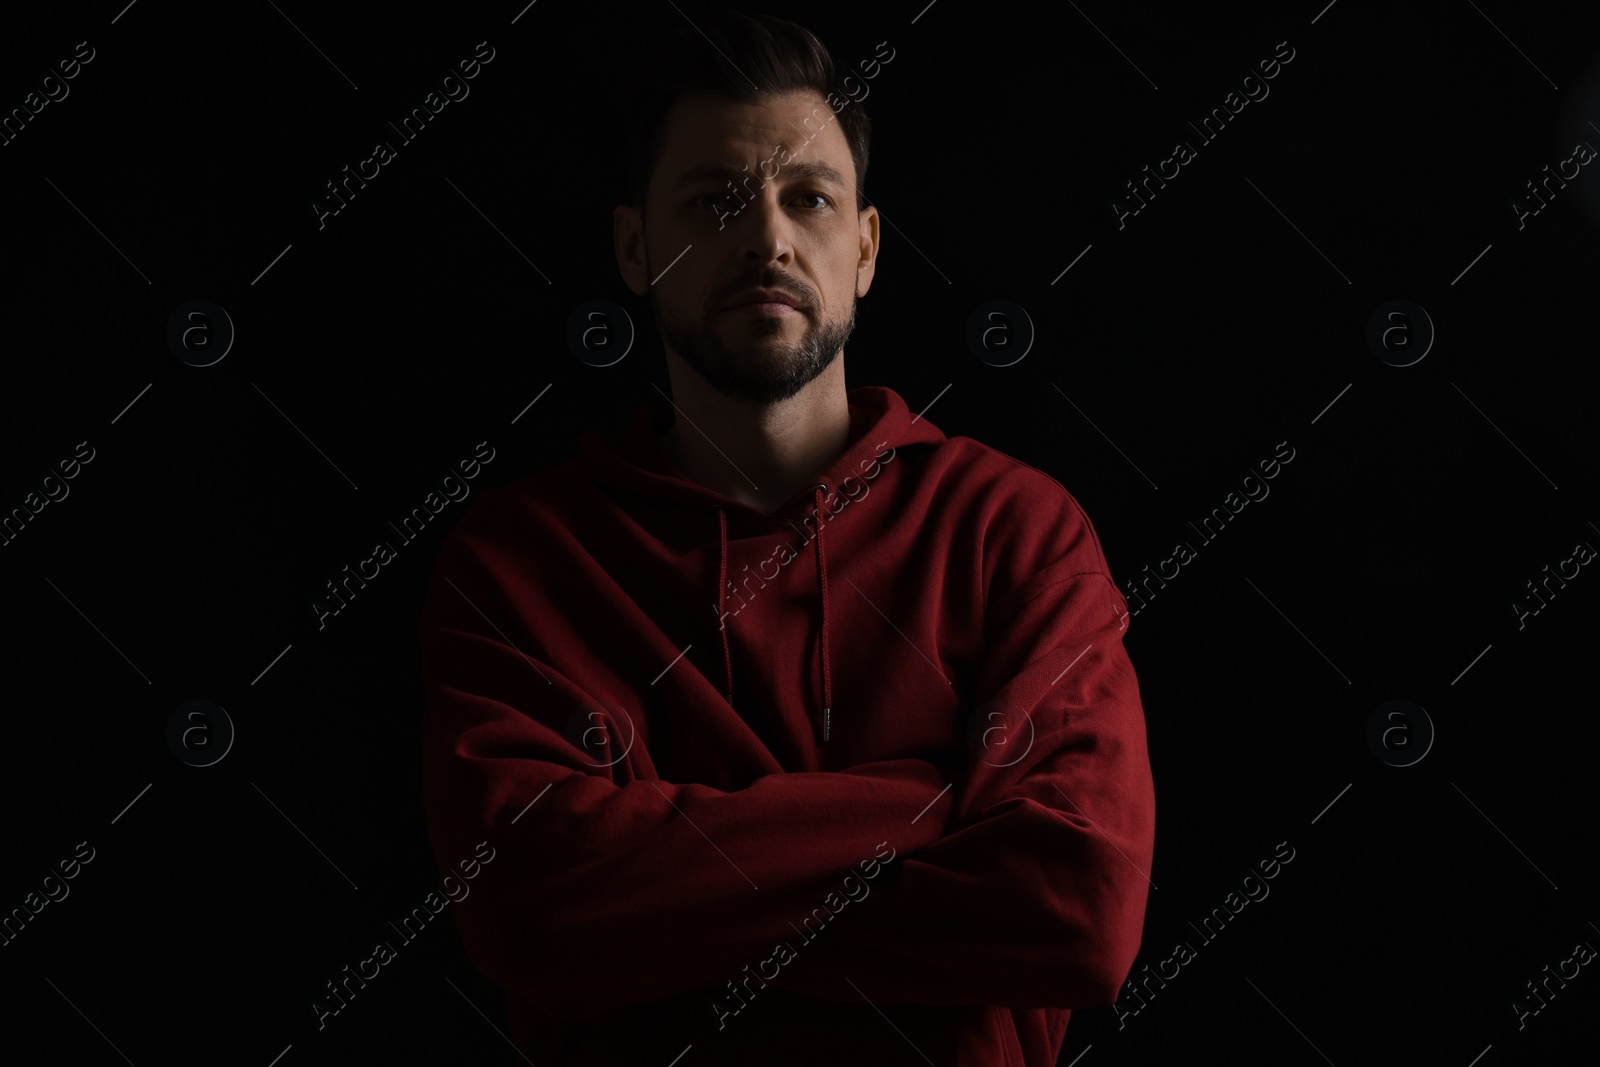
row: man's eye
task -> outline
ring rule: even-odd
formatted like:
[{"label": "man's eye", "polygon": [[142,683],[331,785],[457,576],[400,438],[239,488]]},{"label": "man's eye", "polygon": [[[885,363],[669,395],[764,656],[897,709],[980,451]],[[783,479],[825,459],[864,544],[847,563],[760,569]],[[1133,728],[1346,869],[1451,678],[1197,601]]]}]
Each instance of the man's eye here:
[{"label": "man's eye", "polygon": [[[696,198],[690,202],[692,206],[699,207],[706,203],[726,205],[728,210],[733,210],[731,198],[718,194],[706,194]],[[831,205],[831,201],[826,195],[814,192],[801,193],[799,199],[813,198],[822,202],[810,208],[813,212],[820,210]],[[708,205],[708,209],[717,211],[721,215],[722,210]]]}]

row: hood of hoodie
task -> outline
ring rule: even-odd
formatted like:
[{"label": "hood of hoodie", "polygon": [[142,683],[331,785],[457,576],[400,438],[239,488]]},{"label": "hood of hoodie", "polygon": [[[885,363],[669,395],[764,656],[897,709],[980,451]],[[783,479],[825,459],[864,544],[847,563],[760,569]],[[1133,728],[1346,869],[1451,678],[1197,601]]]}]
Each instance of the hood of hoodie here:
[{"label": "hood of hoodie", "polygon": [[771,538],[774,533],[790,533],[793,552],[811,554],[815,562],[804,578],[792,567],[783,567],[776,580],[791,589],[806,581],[816,600],[819,623],[816,637],[822,698],[812,715],[817,742],[827,744],[832,731],[832,681],[829,657],[829,589],[826,545],[832,520],[847,512],[849,504],[871,492],[871,483],[888,469],[914,459],[918,447],[935,448],[948,439],[929,421],[913,414],[895,390],[864,385],[847,392],[850,420],[849,443],[840,455],[772,513],[698,484],[662,458],[659,440],[675,420],[675,411],[667,402],[642,404],[619,433],[584,432],[579,443],[593,480],[647,531],[657,522],[680,530],[686,520],[704,522],[706,538],[716,538],[719,551],[714,587],[706,589],[707,600],[717,611],[706,613],[708,630],[714,628],[721,648],[725,696],[735,708],[736,687],[727,632],[739,613],[727,610],[729,593],[734,591],[728,574],[729,538]]}]

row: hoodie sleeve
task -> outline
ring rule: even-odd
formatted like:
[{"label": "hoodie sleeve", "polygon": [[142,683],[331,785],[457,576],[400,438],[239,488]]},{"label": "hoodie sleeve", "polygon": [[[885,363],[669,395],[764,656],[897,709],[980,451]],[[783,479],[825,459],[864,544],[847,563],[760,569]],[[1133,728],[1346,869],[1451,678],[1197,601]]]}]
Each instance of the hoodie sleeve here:
[{"label": "hoodie sleeve", "polygon": [[[906,851],[862,897],[834,905],[835,916],[774,980],[783,989],[831,1000],[896,1004],[1085,1008],[1114,1002],[1140,946],[1154,843],[1154,795],[1139,688],[1122,640],[1128,615],[1088,520],[1058,483],[1034,484],[1032,514],[1004,507],[986,532],[986,568],[993,566],[986,618],[987,651],[976,695],[974,751],[948,833],[933,844]],[[1059,500],[1059,510],[1038,509],[1037,500]]]},{"label": "hoodie sleeve", "polygon": [[[786,917],[804,912],[846,870],[890,840],[897,849],[933,843],[948,823],[955,801],[938,769],[921,759],[894,759],[837,772],[771,774],[736,792],[658,779],[642,742],[609,765],[574,740],[571,711],[605,706],[560,670],[559,655],[538,654],[541,637],[556,641],[564,625],[554,612],[509,603],[527,592],[525,585],[509,593],[503,558],[457,530],[442,547],[419,624],[424,692],[423,803],[434,860],[446,875],[481,842],[493,850],[452,910],[465,950],[482,974],[554,1018],[581,1022],[621,1006],[721,984],[793,931]],[[537,619],[531,636],[513,620]]]}]

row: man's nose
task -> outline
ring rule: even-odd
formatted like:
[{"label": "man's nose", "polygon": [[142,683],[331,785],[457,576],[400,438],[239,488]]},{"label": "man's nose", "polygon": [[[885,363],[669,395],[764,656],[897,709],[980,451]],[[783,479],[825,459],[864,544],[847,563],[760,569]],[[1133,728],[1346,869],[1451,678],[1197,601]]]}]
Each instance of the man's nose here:
[{"label": "man's nose", "polygon": [[739,215],[736,225],[741,256],[759,262],[782,262],[791,258],[793,249],[792,238],[793,222],[771,191],[764,191],[747,203]]}]

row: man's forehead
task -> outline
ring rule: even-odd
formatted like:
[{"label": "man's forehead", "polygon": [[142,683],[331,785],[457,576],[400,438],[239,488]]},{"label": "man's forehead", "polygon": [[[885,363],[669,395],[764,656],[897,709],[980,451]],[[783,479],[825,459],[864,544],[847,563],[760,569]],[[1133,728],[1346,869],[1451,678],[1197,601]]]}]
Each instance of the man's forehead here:
[{"label": "man's forehead", "polygon": [[769,96],[751,104],[707,94],[691,94],[678,98],[669,116],[665,155],[696,154],[725,145],[755,146],[768,150],[777,145],[784,145],[797,157],[814,157],[836,149],[847,151],[841,131],[826,128],[837,125],[832,111],[822,95],[814,91],[799,91],[789,94]]}]

